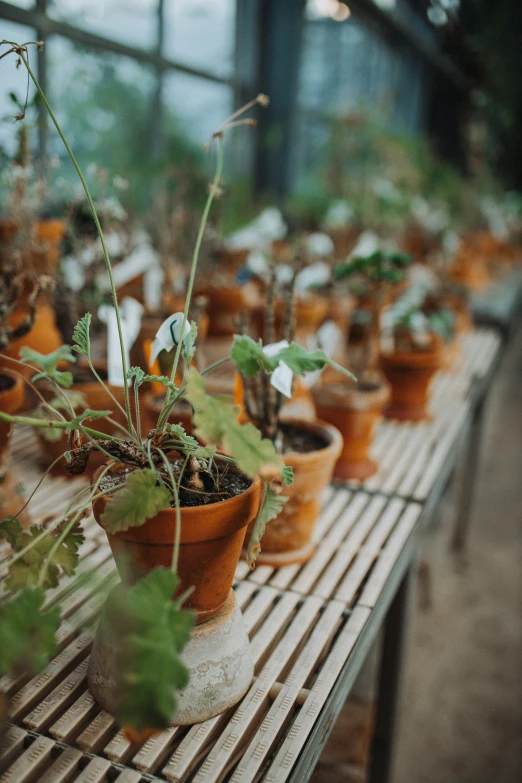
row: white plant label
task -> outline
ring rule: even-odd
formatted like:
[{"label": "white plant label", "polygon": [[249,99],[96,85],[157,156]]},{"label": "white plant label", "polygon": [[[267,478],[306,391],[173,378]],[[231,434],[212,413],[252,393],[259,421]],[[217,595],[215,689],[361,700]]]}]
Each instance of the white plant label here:
[{"label": "white plant label", "polygon": [[[273,371],[270,377],[270,383],[274,388],[286,397],[290,399],[292,394],[293,371],[284,361],[280,361],[277,368]],[[263,348],[265,355],[271,358],[275,356],[285,348],[289,347],[288,341],[284,340],[277,343],[273,343],[268,345]]]},{"label": "white plant label", "polygon": [[160,326],[153,341],[149,365],[152,365],[162,350],[171,351],[175,345],[179,343],[181,339],[185,340],[191,329],[190,323],[187,319],[182,337],[181,332],[183,321],[184,312],[178,312],[168,317]]},{"label": "white plant label", "polygon": [[[107,326],[107,349],[108,381],[112,386],[124,387],[124,379],[118,330],[115,308],[109,305],[101,305],[98,311],[98,316]],[[120,303],[120,313],[122,333],[127,367],[130,367],[130,350],[140,332],[143,307],[137,300],[127,297]]]},{"label": "white plant label", "polygon": [[152,312],[156,311],[160,308],[162,295],[162,288],[164,280],[164,271],[157,265],[153,265],[145,272],[144,279],[144,299],[148,310]]}]

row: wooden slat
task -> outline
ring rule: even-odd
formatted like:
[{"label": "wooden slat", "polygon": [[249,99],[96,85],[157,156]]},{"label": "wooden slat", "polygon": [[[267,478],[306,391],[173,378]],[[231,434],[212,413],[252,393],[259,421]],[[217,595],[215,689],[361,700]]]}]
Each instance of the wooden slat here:
[{"label": "wooden slat", "polygon": [[78,768],[83,755],[80,750],[70,747],[64,750],[52,765],[39,780],[39,783],[67,783],[71,780],[74,773]]},{"label": "wooden slat", "polygon": [[18,756],[24,745],[25,740],[28,736],[27,732],[17,726],[11,726],[2,734],[2,741],[0,747],[0,772],[7,768],[15,757]]},{"label": "wooden slat", "polygon": [[48,763],[55,745],[54,741],[44,736],[35,739],[33,743],[17,759],[2,776],[0,779],[0,783],[25,783],[35,780]]}]

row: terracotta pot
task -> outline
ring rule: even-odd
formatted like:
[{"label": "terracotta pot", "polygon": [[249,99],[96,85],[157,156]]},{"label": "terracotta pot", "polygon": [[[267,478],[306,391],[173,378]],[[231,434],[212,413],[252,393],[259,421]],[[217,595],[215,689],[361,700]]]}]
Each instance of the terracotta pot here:
[{"label": "terracotta pot", "polygon": [[[296,297],[294,307],[295,329],[295,342],[305,345],[309,337],[315,336],[316,332],[327,316],[329,305],[328,299],[324,296],[316,294]],[[250,309],[252,336],[256,339],[265,337],[265,303],[264,298]],[[281,300],[277,299],[274,306],[275,322],[275,339],[280,340],[286,313],[285,303]]]},{"label": "terracotta pot", "polygon": [[[180,583],[176,594],[181,594],[191,587],[195,588],[184,605],[197,611],[197,622],[201,623],[213,617],[222,609],[229,596],[248,525],[256,518],[259,509],[261,480],[257,477],[245,492],[237,496],[221,502],[195,507],[185,507],[181,509],[181,537],[178,568]],[[144,525],[114,534],[106,532],[114,557],[124,556],[135,565],[137,573],[143,575],[160,566],[171,568],[175,530],[175,509],[168,509],[158,513],[155,517],[146,521]],[[107,503],[112,503],[111,497],[102,497],[92,505],[96,520],[103,529],[102,516]],[[102,468],[92,476],[95,483]],[[118,470],[117,464],[113,469]]]},{"label": "terracotta pot", "polygon": [[[19,511],[24,504],[24,497],[17,492],[17,488],[20,482],[18,477],[8,468],[10,445],[13,428],[13,424],[0,420],[0,520],[12,514],[17,516],[21,525],[25,529],[29,528],[30,520],[29,514],[25,510],[20,516]],[[12,415],[22,408],[24,397],[24,383],[22,379],[7,370],[1,370],[0,379],[8,377],[10,384],[7,388],[0,388],[0,411]]]},{"label": "terracotta pot", "polygon": [[[74,383],[68,391],[82,394],[85,401],[85,408],[99,411],[104,410],[110,410],[112,419],[122,425],[126,425],[126,418],[100,384],[96,381]],[[37,434],[39,442],[42,463],[47,467],[64,454],[70,448],[68,435],[64,434],[62,438],[52,441],[45,438],[38,429]],[[92,428],[107,434],[121,436],[121,431],[116,426],[102,418],[91,422]],[[108,458],[101,452],[92,452],[86,473],[90,475]],[[124,409],[124,391],[122,387],[118,387],[107,384],[108,388],[119,403]],[[67,475],[65,458],[62,458],[54,467],[52,473],[59,475]],[[133,405],[131,394],[131,406]]]},{"label": "terracotta pot", "polygon": [[328,230],[330,231],[328,232],[334,243],[335,251],[334,255],[335,259],[342,260],[346,259],[355,246],[361,233],[360,228],[346,226]]},{"label": "terracotta pot", "polygon": [[335,467],[334,476],[343,479],[364,480],[377,472],[378,464],[367,455],[373,439],[375,429],[390,398],[390,387],[383,382],[373,384],[351,386],[346,383],[342,384],[316,386],[312,390],[319,418],[333,425],[341,432],[343,439],[343,449]]},{"label": "terracotta pot", "polygon": [[319,513],[321,492],[330,482],[336,462],[341,452],[343,443],[341,433],[334,427],[322,421],[310,422],[294,420],[291,424],[306,432],[310,432],[324,438],[325,447],[306,453],[291,452],[284,454],[284,463],[294,469],[294,480],[291,486],[284,488],[283,494],[289,498],[279,515],[268,523],[261,542],[261,552],[256,561],[260,564],[268,564],[274,567],[305,562],[312,556],[315,546],[311,540],[313,529]]},{"label": "terracotta pot", "polygon": [[[164,400],[164,396],[158,395],[152,392],[146,392],[141,399],[141,418],[142,434],[145,435],[156,426],[159,414],[163,406]],[[192,409],[188,403],[183,403],[175,406],[168,419],[169,423],[176,424],[181,424],[188,435],[193,435]]]},{"label": "terracotta pot", "polygon": [[246,305],[244,293],[241,287],[215,287],[211,285],[207,285],[202,287],[199,293],[208,298],[208,306],[207,310],[209,319],[208,328],[208,334],[212,336],[232,336],[237,331],[236,324],[236,320],[244,309]]},{"label": "terracotta pot", "polygon": [[442,363],[442,348],[438,345],[434,350],[422,352],[380,354],[380,361],[381,369],[391,387],[391,401],[385,412],[385,417],[408,421],[418,421],[431,418],[427,408],[431,381]]},{"label": "terracotta pot", "polygon": [[37,243],[42,247],[37,250],[30,251],[35,271],[39,273],[52,274],[56,272],[57,267],[61,254],[61,243],[64,237],[66,229],[66,222],[62,219],[41,219],[36,222],[35,229],[35,236]]},{"label": "terracotta pot", "polygon": [[[62,345],[63,341],[56,325],[55,313],[51,305],[43,301],[38,304],[34,323],[32,328],[25,336],[11,342],[8,348],[4,349],[3,354],[18,360],[22,347],[26,346],[43,354],[48,354],[56,350]],[[26,309],[22,307],[16,310],[9,319],[9,323],[13,327],[20,323],[26,314]],[[30,367],[24,368],[16,366],[25,377],[30,378],[35,374],[36,370]],[[0,366],[5,366],[5,362],[0,361]]]},{"label": "terracotta pot", "polygon": [[[0,376],[2,385],[0,388],[0,411],[12,415],[18,411],[22,406],[24,398],[24,383],[22,379],[13,373],[6,369],[2,369]],[[11,436],[13,428],[13,424],[4,421],[0,421],[0,480],[4,474],[7,464]],[[6,388],[2,388],[4,383],[9,384]]]}]

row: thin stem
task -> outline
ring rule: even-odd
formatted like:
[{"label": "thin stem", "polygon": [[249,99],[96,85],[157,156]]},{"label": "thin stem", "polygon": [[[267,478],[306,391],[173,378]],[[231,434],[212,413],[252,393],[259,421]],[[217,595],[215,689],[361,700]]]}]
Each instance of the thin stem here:
[{"label": "thin stem", "polygon": [[[11,415],[0,411],[0,421],[5,421],[11,423],[43,428],[67,430],[70,424],[68,421],[50,420],[40,419],[32,417],[28,417],[17,415]],[[76,427],[82,432],[94,438],[100,438],[103,440],[121,440],[111,435],[106,434],[80,424]]]},{"label": "thin stem", "polygon": [[113,401],[117,406],[122,414],[126,416],[126,412],[112,393],[108,387],[105,383],[101,378],[95,368],[90,357],[87,357],[90,369],[92,373],[100,384],[103,387],[107,394]]},{"label": "thin stem", "polygon": [[[215,175],[207,199],[201,220],[195,245],[192,261],[181,328],[181,338],[177,346],[170,379],[174,384],[177,369],[182,348],[184,331],[186,326],[200,250],[211,207],[219,187],[221,181],[223,168],[223,140],[221,135],[217,135],[217,159]],[[158,432],[162,432],[173,406],[172,393],[169,388],[167,393],[164,407],[158,419]]]},{"label": "thin stem", "polygon": [[[111,264],[103,233],[96,209],[84,176],[54,114],[49,103],[32,70],[26,57],[21,49],[17,51],[27,70],[52,120],[79,177],[88,201],[100,240],[109,277],[117,323],[123,372],[125,405],[130,431],[134,431],[133,423],[131,414],[124,341],[117,295]],[[16,46],[12,41],[7,43]]]},{"label": "thin stem", "polygon": [[231,356],[227,356],[214,362],[200,372],[200,375],[204,376],[205,375],[217,367],[229,361],[231,361]]},{"label": "thin stem", "polygon": [[170,462],[167,457],[163,452],[160,452],[172,483],[172,487],[175,501],[175,535],[173,545],[173,552],[171,566],[171,570],[175,573],[177,573],[181,533],[181,517],[179,496],[178,487],[175,480]]}]

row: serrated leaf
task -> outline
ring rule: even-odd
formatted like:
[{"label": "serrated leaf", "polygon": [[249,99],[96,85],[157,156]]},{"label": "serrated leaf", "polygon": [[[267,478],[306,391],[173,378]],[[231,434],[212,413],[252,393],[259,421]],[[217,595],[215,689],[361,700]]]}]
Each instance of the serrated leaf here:
[{"label": "serrated leaf", "polygon": [[115,647],[118,697],[117,717],[120,725],[135,732],[141,732],[147,729],[159,729],[168,727],[174,713],[176,704],[176,693],[188,683],[188,673],[180,657],[180,653],[188,640],[194,623],[194,613],[181,609],[179,601],[173,599],[178,583],[178,578],[172,571],[162,568],[157,568],[131,587],[123,587],[111,594],[102,616],[101,633]]},{"label": "serrated leaf", "polygon": [[92,318],[91,313],[86,313],[78,322],[74,328],[73,335],[73,339],[74,343],[71,349],[78,353],[87,357],[90,357],[90,326]]},{"label": "serrated leaf", "polygon": [[239,409],[230,397],[212,397],[206,394],[204,380],[193,366],[187,374],[187,389],[185,395],[195,410],[193,419],[196,433],[201,440],[217,444],[221,443],[225,451],[233,457],[241,471],[250,477],[254,477],[267,467],[274,467],[280,470],[283,465],[281,456],[277,452],[272,441],[262,438],[259,432],[252,423],[239,424],[238,419]]},{"label": "serrated leaf", "polygon": [[186,433],[182,425],[178,424],[167,423],[166,427],[166,431],[177,440],[189,448],[198,448],[200,445],[196,439]]},{"label": "serrated leaf", "polygon": [[44,378],[48,378],[53,380],[59,385],[65,388],[69,388],[73,382],[73,375],[68,371],[61,371],[57,369],[57,365],[61,362],[76,362],[76,357],[72,354],[69,346],[63,345],[52,353],[45,355],[26,346],[22,347],[20,351],[20,356],[25,362],[29,362],[38,367],[43,371],[34,375],[31,380],[34,382]]},{"label": "serrated leaf", "polygon": [[286,502],[288,501],[288,497],[278,495],[273,491],[268,483],[264,481],[265,485],[265,492],[262,505],[254,524],[248,544],[247,557],[247,562],[250,568],[253,569],[257,557],[261,549],[261,540],[268,522],[278,516]]},{"label": "serrated leaf", "polygon": [[334,361],[323,351],[319,349],[313,351],[309,351],[293,341],[287,348],[283,348],[275,357],[278,361],[282,361],[286,364],[297,374],[302,375],[306,373],[321,370],[327,365],[332,367],[341,372],[351,379],[356,381],[355,377],[351,372]]},{"label": "serrated leaf", "polygon": [[[47,564],[45,581],[42,586],[46,589],[56,587],[62,574],[71,576],[78,565],[79,555],[79,548],[84,539],[81,529],[81,524],[78,520],[73,526],[52,556],[50,554],[61,531],[61,526],[34,544],[31,549],[9,565],[9,574],[5,583],[8,589],[14,592],[28,586],[37,584],[44,565]],[[15,517],[9,517],[0,522],[0,538],[8,541],[15,553],[19,552],[33,542],[46,530],[40,526],[34,525],[28,531],[24,531]]]},{"label": "serrated leaf", "polygon": [[198,329],[196,321],[190,321],[190,331],[183,341],[183,358],[187,365],[189,364],[193,357],[195,353],[196,347],[196,341]]},{"label": "serrated leaf", "polygon": [[261,339],[257,342],[247,335],[235,335],[230,355],[241,373],[246,377],[255,377],[261,369],[271,373],[278,366],[278,362],[269,357],[264,354]]},{"label": "serrated leaf", "polygon": [[140,386],[144,382],[145,378],[145,372],[139,367],[132,367],[127,371],[127,376],[128,380],[134,379],[134,387],[136,388]]},{"label": "serrated leaf", "polygon": [[284,465],[281,471],[281,475],[285,484],[289,486],[293,483],[294,477],[293,467],[286,465]]},{"label": "serrated leaf", "polygon": [[162,376],[152,375],[146,374],[143,379],[144,382],[153,382],[161,384],[175,393],[179,390],[177,388],[175,385],[167,376]]},{"label": "serrated leaf", "polygon": [[66,423],[68,425],[61,431],[69,432],[72,430],[77,429],[86,419],[95,420],[106,417],[111,415],[112,411],[107,410],[105,411],[98,411],[88,408]]},{"label": "serrated leaf", "polygon": [[57,651],[56,635],[60,622],[60,612],[57,606],[48,611],[42,611],[45,598],[44,589],[25,587],[13,598],[2,605],[0,609],[0,675],[8,674],[14,676],[25,674],[33,675],[41,671],[47,664],[49,660]]},{"label": "serrated leaf", "polygon": [[171,494],[166,487],[158,483],[157,474],[151,469],[139,469],[127,474],[124,487],[115,493],[107,504],[101,519],[105,528],[111,533],[124,531],[131,527],[141,526],[148,519],[153,517],[160,511],[169,507],[172,499]]}]

